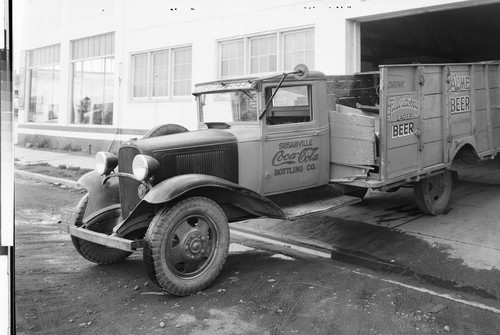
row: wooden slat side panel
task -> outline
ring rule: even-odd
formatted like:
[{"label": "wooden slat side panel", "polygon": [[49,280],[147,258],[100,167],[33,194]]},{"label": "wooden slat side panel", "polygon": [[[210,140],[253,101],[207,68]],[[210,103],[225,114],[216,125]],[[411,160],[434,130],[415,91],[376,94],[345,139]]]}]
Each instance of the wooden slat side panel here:
[{"label": "wooden slat side panel", "polygon": [[442,163],[443,163],[443,157],[442,153],[443,147],[443,142],[439,140],[434,142],[426,143],[424,145],[422,158],[423,162],[422,163],[422,167],[424,168]]},{"label": "wooden slat side panel", "polygon": [[417,161],[417,144],[413,144],[408,146],[400,147],[388,150],[387,155],[387,178],[390,179],[410,173],[415,172],[418,166]]},{"label": "wooden slat side panel", "polygon": [[429,119],[433,118],[440,117],[443,115],[443,110],[442,106],[443,102],[443,95],[441,94],[430,94],[424,96],[422,110],[424,120],[425,119]]},{"label": "wooden slat side panel", "polygon": [[356,165],[374,165],[375,161],[375,123],[373,117],[351,114],[344,114],[333,112],[330,113],[331,145],[330,158],[331,162],[336,163]]}]

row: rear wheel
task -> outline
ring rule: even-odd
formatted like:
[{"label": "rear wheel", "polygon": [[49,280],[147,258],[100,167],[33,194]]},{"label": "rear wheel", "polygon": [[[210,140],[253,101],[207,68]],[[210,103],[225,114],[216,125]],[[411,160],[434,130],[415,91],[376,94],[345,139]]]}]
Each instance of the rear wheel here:
[{"label": "rear wheel", "polygon": [[170,208],[165,208],[156,214],[152,221],[145,238],[147,243],[143,250],[143,255],[149,276],[154,283],[169,293],[180,296],[185,296],[202,290],[212,283],[221,270],[225,262],[229,246],[229,228],[227,218],[220,206],[210,199],[199,197],[192,197],[184,200]]},{"label": "rear wheel", "polygon": [[449,203],[451,197],[452,187],[452,175],[449,169],[444,172],[421,180],[414,186],[414,193],[417,205],[424,213],[431,215],[439,215],[444,213]]},{"label": "rear wheel", "polygon": [[[78,253],[88,260],[95,263],[104,265],[118,263],[124,261],[132,253],[121,250],[104,246],[91,242],[72,236],[71,235],[72,242]],[[80,201],[77,206],[74,225],[78,227],[82,226],[84,214],[88,204],[89,198],[89,194],[86,194]]]}]

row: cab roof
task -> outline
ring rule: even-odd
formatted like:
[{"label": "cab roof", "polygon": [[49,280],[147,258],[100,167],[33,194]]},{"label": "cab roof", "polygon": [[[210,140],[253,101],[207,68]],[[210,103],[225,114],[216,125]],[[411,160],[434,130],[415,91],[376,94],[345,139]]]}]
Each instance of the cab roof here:
[{"label": "cab roof", "polygon": [[[245,90],[256,89],[259,82],[279,82],[284,74],[282,73],[276,73],[274,74],[257,77],[247,77],[224,79],[196,84],[192,94],[197,95],[203,93],[226,91]],[[323,80],[327,77],[322,72],[316,71],[310,71],[308,76],[303,80]],[[285,80],[285,82],[296,80],[291,74]]]}]

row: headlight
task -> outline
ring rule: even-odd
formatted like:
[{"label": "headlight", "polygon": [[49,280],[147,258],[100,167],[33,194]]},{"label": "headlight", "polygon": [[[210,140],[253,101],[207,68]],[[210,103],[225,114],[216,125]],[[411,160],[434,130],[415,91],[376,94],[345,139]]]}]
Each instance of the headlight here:
[{"label": "headlight", "polygon": [[106,152],[101,151],[96,154],[95,158],[96,162],[95,169],[100,175],[108,175],[115,169],[118,164],[118,157],[112,153]]},{"label": "headlight", "polygon": [[156,171],[159,167],[159,164],[157,160],[150,156],[144,155],[138,155],[134,157],[132,164],[132,168],[134,176],[139,180],[143,181],[149,179]]}]

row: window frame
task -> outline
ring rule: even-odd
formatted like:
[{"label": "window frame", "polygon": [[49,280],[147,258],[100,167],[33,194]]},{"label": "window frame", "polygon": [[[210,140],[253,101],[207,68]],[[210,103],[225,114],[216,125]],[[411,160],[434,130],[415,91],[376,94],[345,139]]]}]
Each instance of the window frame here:
[{"label": "window frame", "polygon": [[[261,33],[252,34],[224,39],[220,39],[216,41],[217,45],[216,74],[217,79],[230,79],[244,76],[257,75],[271,72],[277,72],[284,71],[285,61],[285,56],[284,49],[285,43],[285,36],[291,34],[303,32],[303,33],[312,32],[313,38],[313,50],[312,64],[307,66],[313,70],[316,56],[315,49],[315,27],[313,24],[312,26],[296,27],[295,28],[283,29]],[[251,64],[252,56],[251,44],[253,40],[269,37],[276,36],[276,71],[260,72],[252,72]],[[243,73],[238,75],[226,76],[222,76],[222,45],[226,43],[236,42],[237,41],[243,41],[244,47],[244,56]]]},{"label": "window frame", "polygon": [[[115,86],[114,81],[116,74],[115,39],[115,31],[102,34],[94,35],[76,39],[70,41],[70,75],[71,73],[70,83],[71,89],[70,100],[71,108],[70,106],[69,124],[73,126],[106,127],[114,127],[115,115],[114,105],[116,97],[114,93]],[[75,100],[75,79],[78,72],[74,69],[80,62],[83,66],[85,62],[91,62],[95,60],[101,60],[103,65],[103,77],[102,114],[105,110],[104,105],[109,104],[113,106],[111,110],[111,123],[86,123],[76,122]],[[105,102],[106,92],[106,80],[109,75],[113,81],[113,86],[112,103]],[[112,60],[112,72],[107,71],[107,64],[108,60]],[[84,72],[82,67],[82,73]]]},{"label": "window frame", "polygon": [[[279,90],[283,89],[297,87],[306,87],[307,97],[307,105],[294,105],[280,106],[282,105],[274,106],[274,99],[270,102],[268,110],[266,112],[266,120],[269,118],[276,118],[275,122],[279,120],[279,118],[289,118],[291,121],[294,118],[307,117],[305,114],[304,116],[298,115],[293,115],[307,110],[309,114],[309,120],[285,122],[278,122],[274,124],[265,122],[267,127],[288,127],[296,125],[309,125],[314,123],[316,119],[314,103],[312,95],[313,95],[312,83],[308,82],[304,83],[293,83],[281,86]],[[266,101],[272,97],[273,91],[277,88],[276,84],[269,84],[264,87],[264,96]],[[287,114],[289,115],[282,115]]]},{"label": "window frame", "polygon": [[[56,89],[59,95],[61,94],[59,85],[61,81],[61,64],[60,60],[61,48],[61,44],[53,44],[29,50],[28,51],[28,55],[27,70],[29,78],[27,82],[27,92],[26,96],[28,100],[26,107],[26,122],[32,123],[47,124],[51,120],[36,122],[38,121],[29,121],[32,114],[36,115],[36,109],[34,112],[31,108],[31,104],[33,91],[33,72],[38,73],[39,70],[45,68],[50,68],[52,73],[51,84],[51,105],[57,105],[57,117],[55,120],[59,121],[61,106],[58,104],[54,104],[54,93]],[[58,76],[56,81],[55,74],[58,71]]]},{"label": "window frame", "polygon": [[[129,101],[134,102],[147,102],[160,101],[185,100],[191,96],[192,89],[192,53],[193,49],[191,44],[186,45],[135,52],[130,54],[130,74]],[[189,82],[189,93],[182,95],[175,95],[175,68],[174,59],[176,52],[183,50],[184,49],[190,49],[190,63],[183,63],[182,65],[188,64],[191,68],[189,75],[191,77],[185,80]],[[166,77],[167,95],[155,95],[154,92],[155,85],[154,70],[154,56],[162,53],[166,53],[167,60]],[[136,67],[135,69],[136,56],[140,56],[143,55],[147,55],[146,60],[146,96],[134,96],[134,90],[136,83]]]}]

